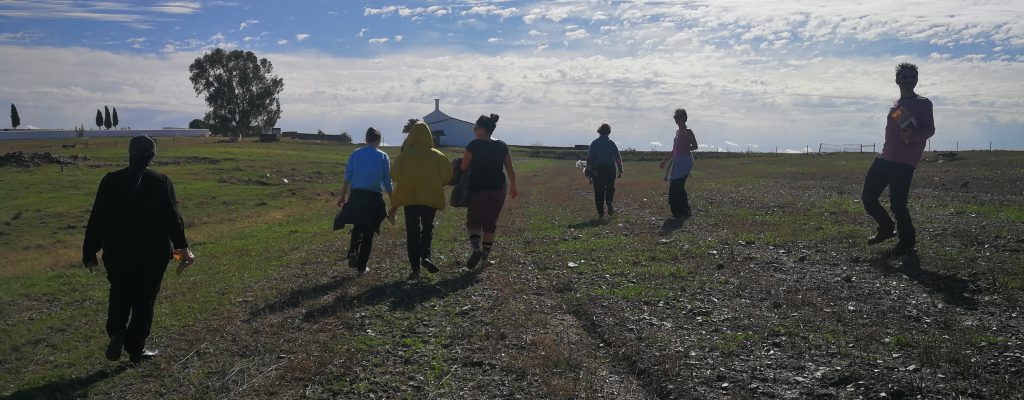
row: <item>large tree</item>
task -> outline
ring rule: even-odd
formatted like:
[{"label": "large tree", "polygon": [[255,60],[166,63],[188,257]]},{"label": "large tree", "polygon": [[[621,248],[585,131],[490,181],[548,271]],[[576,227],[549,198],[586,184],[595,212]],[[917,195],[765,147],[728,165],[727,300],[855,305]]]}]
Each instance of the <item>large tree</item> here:
[{"label": "large tree", "polygon": [[104,106],[104,111],[103,126],[108,130],[112,127],[112,123],[110,111],[108,106]]},{"label": "large tree", "polygon": [[98,129],[103,127],[104,120],[102,112],[101,112],[98,108],[96,112],[95,123]]},{"label": "large tree", "polygon": [[10,113],[11,121],[12,128],[17,128],[21,123],[20,116],[14,103],[11,104],[11,109]]},{"label": "large tree", "polygon": [[116,128],[117,127],[119,123],[118,114],[115,106],[112,110],[111,120],[112,126]]},{"label": "large tree", "polygon": [[266,128],[273,127],[281,116],[281,110],[278,95],[283,91],[284,85],[282,79],[272,74],[273,70],[271,62],[264,58],[258,60],[254,52],[235,50],[229,52],[218,48],[196,59],[189,67],[191,82],[197,95],[204,95],[206,102],[210,109],[203,118],[213,132],[229,134],[234,137],[257,134]]}]

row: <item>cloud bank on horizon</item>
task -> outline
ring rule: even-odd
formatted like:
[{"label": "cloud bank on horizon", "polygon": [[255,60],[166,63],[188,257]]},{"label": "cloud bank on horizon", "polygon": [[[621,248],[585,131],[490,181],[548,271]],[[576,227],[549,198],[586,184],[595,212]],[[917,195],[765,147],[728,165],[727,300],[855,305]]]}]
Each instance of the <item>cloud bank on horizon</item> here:
[{"label": "cloud bank on horizon", "polygon": [[206,110],[189,85],[187,64],[214,47],[250,50],[271,60],[285,83],[280,128],[299,131],[358,132],[370,124],[396,136],[405,120],[432,112],[434,98],[440,98],[443,112],[470,121],[480,114],[497,113],[503,116],[496,134],[511,143],[561,145],[590,142],[598,125],[607,121],[621,147],[647,148],[654,142],[670,142],[675,128],[670,116],[676,107],[685,107],[700,142],[708,149],[767,151],[801,149],[820,143],[880,143],[885,112],[898,93],[893,81],[894,65],[902,60],[917,63],[922,71],[918,92],[934,100],[938,130],[932,148],[987,148],[990,140],[996,148],[1024,149],[1024,3],[1017,1],[862,1],[847,5],[805,0],[772,2],[752,0],[678,1],[423,1],[363,6],[302,2],[163,1],[146,3],[36,0],[0,2],[0,54],[7,62],[0,76],[2,100],[16,103],[26,125],[61,128],[90,123],[97,107],[116,104],[126,125],[137,127],[183,126]]}]

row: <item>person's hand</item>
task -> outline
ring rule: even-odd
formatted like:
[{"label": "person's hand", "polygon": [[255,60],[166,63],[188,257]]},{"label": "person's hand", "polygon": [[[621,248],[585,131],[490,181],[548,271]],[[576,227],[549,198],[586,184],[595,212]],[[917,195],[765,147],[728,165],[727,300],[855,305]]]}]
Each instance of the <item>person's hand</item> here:
[{"label": "person's hand", "polygon": [[666,164],[667,160],[663,160],[659,165],[659,169],[664,169],[664,168]]},{"label": "person's hand", "polygon": [[510,195],[512,199],[513,199],[517,198],[518,194],[518,191],[516,186],[514,184],[510,189]]},{"label": "person's hand", "polygon": [[175,259],[179,259],[180,260],[179,264],[176,269],[176,274],[180,275],[183,271],[195,263],[195,256],[189,248],[185,249],[175,249],[174,252]]},{"label": "person's hand", "polygon": [[338,207],[342,207],[346,202],[346,197],[343,195],[338,199],[337,204]]},{"label": "person's hand", "polygon": [[618,172],[617,178],[621,178],[623,173],[622,169],[621,171],[620,169]]},{"label": "person's hand", "polygon": [[396,218],[395,213],[390,213],[386,218],[392,225],[396,225]]},{"label": "person's hand", "polygon": [[82,261],[84,266],[89,269],[89,272],[92,273],[98,265],[98,261],[96,255],[95,254],[91,255],[84,255]]}]

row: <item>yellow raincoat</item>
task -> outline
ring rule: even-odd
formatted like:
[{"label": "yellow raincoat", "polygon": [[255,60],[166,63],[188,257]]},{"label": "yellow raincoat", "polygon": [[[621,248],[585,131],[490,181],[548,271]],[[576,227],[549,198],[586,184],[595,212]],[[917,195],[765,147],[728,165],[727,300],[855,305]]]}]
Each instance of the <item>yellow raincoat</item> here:
[{"label": "yellow raincoat", "polygon": [[403,151],[394,159],[391,169],[391,174],[395,187],[392,199],[392,206],[397,207],[411,205],[425,205],[439,210],[444,209],[446,204],[443,187],[449,182],[453,175],[452,165],[446,156],[440,151],[434,148],[433,137],[429,128],[425,123],[419,122],[413,125],[403,144]]}]

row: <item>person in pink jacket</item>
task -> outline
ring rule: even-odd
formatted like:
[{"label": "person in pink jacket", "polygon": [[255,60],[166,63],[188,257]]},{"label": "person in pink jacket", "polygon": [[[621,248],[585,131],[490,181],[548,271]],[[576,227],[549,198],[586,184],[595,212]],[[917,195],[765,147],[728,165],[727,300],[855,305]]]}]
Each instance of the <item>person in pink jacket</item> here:
[{"label": "person in pink jacket", "polygon": [[[908,205],[910,186],[915,169],[920,161],[928,140],[935,132],[932,103],[929,99],[918,95],[914,90],[918,82],[918,69],[916,65],[904,62],[896,66],[895,82],[900,90],[900,98],[894,102],[888,112],[883,149],[876,157],[866,175],[861,198],[867,214],[877,222],[877,233],[867,240],[869,244],[876,244],[898,236],[898,242],[888,255],[893,258],[911,254],[916,250],[916,235]],[[895,223],[878,199],[888,185],[890,196],[890,207],[895,217]]]}]

